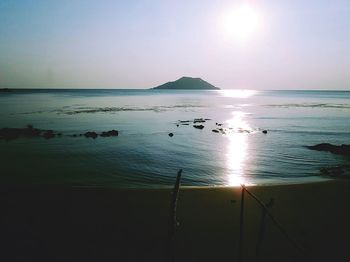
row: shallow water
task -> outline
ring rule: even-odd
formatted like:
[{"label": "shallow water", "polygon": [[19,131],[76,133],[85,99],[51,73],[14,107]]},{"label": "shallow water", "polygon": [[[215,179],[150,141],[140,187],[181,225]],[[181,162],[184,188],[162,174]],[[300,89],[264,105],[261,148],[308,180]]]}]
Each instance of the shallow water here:
[{"label": "shallow water", "polygon": [[[321,167],[340,166],[349,167],[349,158],[328,153],[308,150],[305,146],[325,142],[337,144],[350,143],[350,91],[246,91],[232,90],[210,91],[122,90],[16,90],[12,92],[0,94],[0,115],[1,127],[23,127],[29,124],[41,129],[52,129],[63,133],[63,137],[47,140],[40,138],[25,138],[9,141],[0,141],[1,177],[2,182],[58,183],[80,185],[95,185],[125,187],[159,187],[173,184],[178,169],[183,168],[182,185],[238,185],[242,183],[252,184],[290,183],[322,180],[318,173]],[[100,132],[115,129],[120,132],[118,137],[90,139],[83,137],[71,137],[70,135],[93,131]],[[176,126],[179,120],[191,120],[195,118],[208,118],[212,119],[205,122],[202,130],[193,128],[193,124]],[[211,132],[217,128],[216,123],[222,123],[226,134]],[[269,132],[265,135],[261,131],[265,129]],[[167,136],[170,132],[174,133],[173,137]]]}]

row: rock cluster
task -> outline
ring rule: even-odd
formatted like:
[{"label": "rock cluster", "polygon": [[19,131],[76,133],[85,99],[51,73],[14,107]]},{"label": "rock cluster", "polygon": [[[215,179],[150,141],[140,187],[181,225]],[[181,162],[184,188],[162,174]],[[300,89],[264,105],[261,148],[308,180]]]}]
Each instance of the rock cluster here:
[{"label": "rock cluster", "polygon": [[324,167],[320,169],[320,175],[323,176],[334,178],[350,178],[350,176],[346,175],[345,176],[345,172],[344,168],[343,168],[339,166],[334,166],[336,167]]},{"label": "rock cluster", "polygon": [[[62,136],[62,133],[58,133],[52,130],[43,130],[36,128],[35,128],[31,125],[26,126],[28,127],[22,128],[4,128],[0,129],[0,139],[8,140],[12,140],[17,139],[21,137],[29,138],[36,137],[42,137],[46,139],[49,139]],[[99,136],[104,137],[111,137],[118,136],[119,132],[118,131],[113,129],[113,130],[108,131],[104,131],[100,134],[94,131],[89,131],[83,134],[74,134],[69,136],[74,137],[78,137],[84,136],[87,138],[91,138],[95,139]]]},{"label": "rock cluster", "polygon": [[87,132],[83,135],[87,138],[91,138],[95,139],[99,136],[98,135],[96,132],[92,131],[89,131]]},{"label": "rock cluster", "polygon": [[[120,133],[116,130],[112,130],[108,131],[104,131],[100,134],[97,133],[93,131],[89,131],[83,134],[87,138],[91,138],[95,139],[99,136],[104,137],[109,137],[118,136],[119,134]],[[81,134],[80,135],[81,137]]]},{"label": "rock cluster", "polygon": [[334,154],[343,155],[350,155],[350,145],[343,144],[338,146],[339,145],[334,145],[327,143],[323,143],[312,146],[308,146],[306,147],[312,150],[322,151],[326,151],[330,152]]},{"label": "rock cluster", "polygon": [[42,137],[46,139],[48,139],[53,138],[57,136],[61,136],[61,133],[56,133],[52,130],[43,130],[36,128],[35,128],[31,125],[26,126],[28,127],[22,128],[4,128],[0,129],[0,139],[8,140],[12,140],[17,139],[21,137],[29,138],[36,137]]},{"label": "rock cluster", "polygon": [[102,132],[100,136],[105,137],[118,136],[119,134],[120,133],[116,130],[109,130],[111,131]]},{"label": "rock cluster", "polygon": [[[211,130],[214,134],[215,133],[225,134],[234,132],[235,133],[249,133],[253,132],[253,130],[243,129],[245,128],[240,128],[224,127],[224,125],[225,124],[216,122],[215,124],[216,128]],[[181,125],[189,125],[193,122],[193,127],[197,129],[204,129],[204,123],[213,119],[207,118],[196,118],[192,120],[179,120],[175,123],[178,128]],[[264,134],[267,134],[267,130],[260,131]]]},{"label": "rock cluster", "polygon": [[204,125],[193,125],[193,127],[199,129],[203,129],[204,127]]}]

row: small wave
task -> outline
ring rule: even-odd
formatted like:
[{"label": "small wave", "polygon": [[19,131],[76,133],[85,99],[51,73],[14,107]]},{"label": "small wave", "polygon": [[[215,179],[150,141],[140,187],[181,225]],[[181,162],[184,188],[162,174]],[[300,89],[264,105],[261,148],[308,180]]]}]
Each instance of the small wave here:
[{"label": "small wave", "polygon": [[126,106],[122,107],[81,107],[71,110],[67,110],[63,109],[58,111],[58,113],[68,114],[69,115],[85,113],[92,113],[109,112],[113,113],[114,112],[136,111],[146,111],[161,112],[174,110],[179,109],[193,109],[202,107],[203,106],[193,105],[175,105],[171,106],[160,106],[138,107],[134,107],[130,106],[130,107]]},{"label": "small wave", "polygon": [[170,111],[180,109],[185,110],[191,110],[201,108],[205,106],[197,105],[174,105],[172,106],[163,106],[135,107],[131,106],[113,107],[87,107],[81,106],[77,107],[73,106],[65,106],[59,109],[45,111],[45,110],[27,112],[19,113],[20,114],[34,114],[49,113],[53,113],[71,115],[87,113],[114,113],[118,112],[139,111],[148,111],[159,112]]},{"label": "small wave", "polygon": [[264,106],[270,107],[289,108],[321,108],[340,109],[350,109],[350,104],[338,104],[320,103],[307,103],[303,104],[276,104],[266,105]]},{"label": "small wave", "polygon": [[291,134],[308,135],[324,135],[333,136],[346,135],[350,133],[346,130],[327,131],[323,130],[296,130],[278,129],[272,129],[268,130],[271,132],[275,132],[287,134]]}]

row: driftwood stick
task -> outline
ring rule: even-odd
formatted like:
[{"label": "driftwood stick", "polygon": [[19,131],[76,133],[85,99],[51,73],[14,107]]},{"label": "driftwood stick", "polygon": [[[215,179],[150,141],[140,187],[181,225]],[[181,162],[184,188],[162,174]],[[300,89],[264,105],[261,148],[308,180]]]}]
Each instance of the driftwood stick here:
[{"label": "driftwood stick", "polygon": [[176,212],[177,208],[178,192],[179,192],[182,169],[180,169],[177,174],[176,181],[174,186],[170,208],[169,219],[168,231],[169,239],[169,243],[170,251],[171,261],[174,261],[174,240],[177,224]]},{"label": "driftwood stick", "polygon": [[256,195],[249,191],[247,189],[243,184],[242,187],[252,198],[256,200],[256,201],[265,211],[266,215],[270,218],[273,223],[279,230],[284,236],[291,245],[294,246],[295,249],[299,251],[303,258],[303,261],[306,257],[306,253],[304,249],[290,236],[284,228],[276,219],[270,212],[268,208]]},{"label": "driftwood stick", "polygon": [[180,184],[182,169],[180,169],[177,174],[177,176],[173,191],[172,195],[172,199],[170,207],[169,228],[169,237],[171,238],[174,236],[176,228],[177,223],[176,214],[177,205],[178,195]]},{"label": "driftwood stick", "polygon": [[241,196],[240,214],[240,222],[239,239],[238,257],[238,261],[240,262],[242,261],[243,245],[243,235],[244,217],[244,199],[245,187],[246,186],[242,185]]}]

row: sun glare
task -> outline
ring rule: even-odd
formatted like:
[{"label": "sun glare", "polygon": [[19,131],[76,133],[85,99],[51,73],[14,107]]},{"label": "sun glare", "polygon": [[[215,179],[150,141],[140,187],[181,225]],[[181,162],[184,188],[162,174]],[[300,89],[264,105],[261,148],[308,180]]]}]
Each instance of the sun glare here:
[{"label": "sun glare", "polygon": [[259,17],[256,10],[252,6],[248,5],[241,5],[243,6],[236,7],[229,10],[223,15],[222,20],[222,26],[224,30],[225,35],[229,37],[233,37],[237,39],[244,40],[250,37],[259,30]]},{"label": "sun glare", "polygon": [[227,167],[229,171],[227,178],[227,186],[239,186],[242,184],[248,184],[244,176],[244,169],[247,156],[248,140],[247,133],[238,131],[243,130],[251,130],[251,128],[248,124],[244,119],[245,113],[238,111],[232,112],[233,116],[232,118],[226,121],[227,125],[234,131],[227,136],[229,140],[226,156],[227,160]]},{"label": "sun glare", "polygon": [[224,89],[220,90],[219,91],[219,92],[222,96],[232,98],[248,98],[258,93],[254,90],[234,89],[230,89],[222,90]]}]

